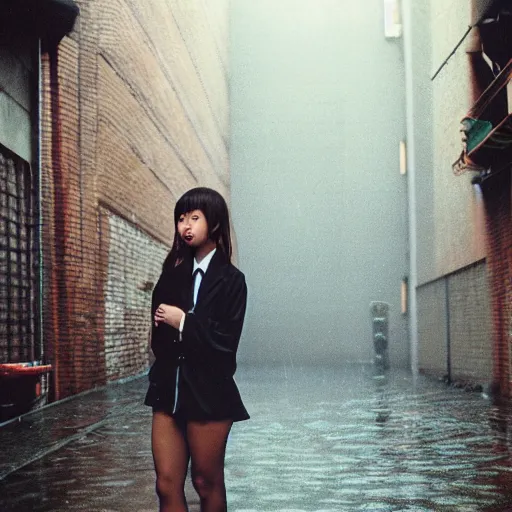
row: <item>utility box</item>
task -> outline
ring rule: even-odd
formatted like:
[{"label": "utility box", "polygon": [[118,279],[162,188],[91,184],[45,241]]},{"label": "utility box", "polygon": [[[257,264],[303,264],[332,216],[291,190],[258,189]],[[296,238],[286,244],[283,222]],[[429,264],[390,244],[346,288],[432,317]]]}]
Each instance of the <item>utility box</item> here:
[{"label": "utility box", "polygon": [[389,352],[388,348],[389,340],[389,304],[384,302],[375,301],[370,303],[370,308],[372,327],[372,332],[374,352],[374,362],[377,369],[381,370],[385,370],[389,369]]},{"label": "utility box", "polygon": [[0,423],[21,415],[37,408],[41,407],[47,403],[48,395],[48,376],[52,369],[52,365],[43,365],[36,362],[26,362],[22,363],[4,363],[0,364]]}]

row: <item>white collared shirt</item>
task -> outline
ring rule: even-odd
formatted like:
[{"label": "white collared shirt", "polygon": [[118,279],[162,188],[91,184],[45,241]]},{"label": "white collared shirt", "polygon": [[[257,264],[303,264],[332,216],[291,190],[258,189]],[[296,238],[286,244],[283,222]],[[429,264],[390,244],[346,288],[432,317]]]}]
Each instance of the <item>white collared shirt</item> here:
[{"label": "white collared shirt", "polygon": [[206,272],[211,261],[216,251],[216,247],[204,257],[199,264],[194,257],[193,273],[198,269],[202,270],[203,274],[199,273],[196,276],[194,285],[193,303],[195,307],[199,290],[203,277]]},{"label": "white collared shirt", "polygon": [[[199,264],[194,257],[193,273],[198,269],[202,270],[204,274],[198,273],[195,278],[194,284],[193,299],[193,305],[195,306],[199,290],[203,277],[206,272],[211,261],[217,249],[215,248],[203,258]],[[181,319],[179,329],[180,333],[182,333],[186,315],[184,314]]]}]

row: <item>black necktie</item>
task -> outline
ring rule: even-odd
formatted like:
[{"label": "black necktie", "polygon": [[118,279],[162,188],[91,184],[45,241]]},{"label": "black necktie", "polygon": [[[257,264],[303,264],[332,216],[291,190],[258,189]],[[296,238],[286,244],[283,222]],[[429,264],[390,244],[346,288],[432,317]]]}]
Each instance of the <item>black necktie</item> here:
[{"label": "black necktie", "polygon": [[[193,273],[192,286],[192,304],[193,308],[195,306],[194,295],[195,286],[196,278],[198,274],[201,274],[201,278],[204,278],[204,272],[201,268],[197,268]],[[199,288],[198,290],[198,296],[199,294]]]}]

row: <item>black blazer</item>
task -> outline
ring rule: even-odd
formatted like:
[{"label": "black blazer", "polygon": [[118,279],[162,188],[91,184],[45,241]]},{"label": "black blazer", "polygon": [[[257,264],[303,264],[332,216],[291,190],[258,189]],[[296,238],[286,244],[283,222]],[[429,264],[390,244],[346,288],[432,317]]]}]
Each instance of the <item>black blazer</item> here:
[{"label": "black blazer", "polygon": [[[192,310],[193,299],[192,262],[185,262],[172,269],[163,271],[153,292],[151,313],[152,317],[152,349],[156,359],[149,373],[150,386],[145,400],[145,404],[171,410],[175,401],[176,382],[183,380],[202,410],[202,415],[207,418],[240,420],[249,418],[233,378],[236,368],[236,357],[246,309],[247,291],[244,275],[228,261],[221,249],[217,249],[202,280],[195,306]],[[186,311],[186,317],[180,343],[178,331],[165,323],[155,327],[153,319],[156,309],[162,303],[176,306]]]}]

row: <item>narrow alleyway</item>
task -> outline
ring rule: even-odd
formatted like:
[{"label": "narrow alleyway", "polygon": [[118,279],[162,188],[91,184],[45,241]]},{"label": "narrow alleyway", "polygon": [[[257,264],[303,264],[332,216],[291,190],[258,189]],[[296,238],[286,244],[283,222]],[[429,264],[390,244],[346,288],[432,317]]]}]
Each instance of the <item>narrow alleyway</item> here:
[{"label": "narrow alleyway", "polygon": [[[383,511],[512,511],[512,469],[508,431],[512,415],[508,407],[494,405],[483,394],[448,388],[443,384],[420,377],[416,383],[409,374],[394,372],[388,378],[376,377],[371,367],[317,368],[268,367],[264,368],[240,368],[237,380],[253,419],[236,424],[228,442],[226,471],[230,512],[279,511],[298,512]],[[141,404],[146,385],[145,378],[84,395],[46,409],[0,429],[0,441],[3,447],[0,463],[0,511],[156,511],[149,433],[151,412]],[[199,510],[195,493],[187,483],[191,511]],[[32,463],[18,467],[35,458]]]}]

